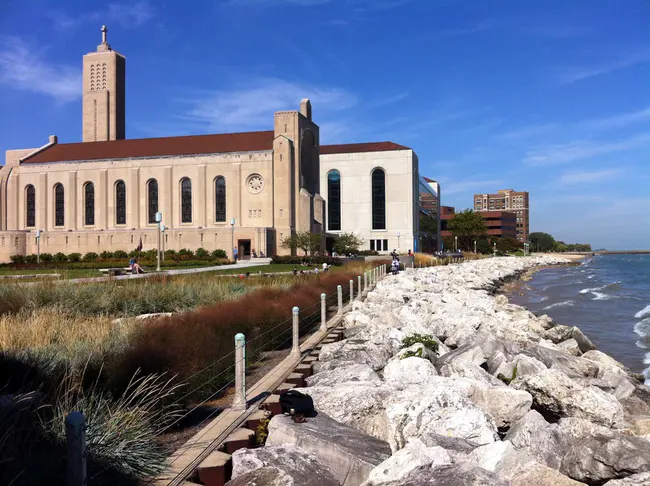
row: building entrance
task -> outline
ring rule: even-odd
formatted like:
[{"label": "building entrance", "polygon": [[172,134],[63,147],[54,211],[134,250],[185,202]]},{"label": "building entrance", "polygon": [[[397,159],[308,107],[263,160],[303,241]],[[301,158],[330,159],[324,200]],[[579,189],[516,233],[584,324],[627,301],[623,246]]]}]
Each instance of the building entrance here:
[{"label": "building entrance", "polygon": [[237,244],[239,255],[239,260],[249,260],[251,257],[251,239],[246,239],[244,240],[240,239]]}]

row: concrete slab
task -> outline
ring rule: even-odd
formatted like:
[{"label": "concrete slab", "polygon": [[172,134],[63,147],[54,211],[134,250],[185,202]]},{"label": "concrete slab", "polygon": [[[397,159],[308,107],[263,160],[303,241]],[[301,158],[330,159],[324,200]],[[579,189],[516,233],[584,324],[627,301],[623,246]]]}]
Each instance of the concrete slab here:
[{"label": "concrete slab", "polygon": [[255,446],[255,431],[248,429],[242,428],[236,430],[228,436],[224,442],[224,451],[228,454],[232,454],[236,451],[243,448],[249,448]]},{"label": "concrete slab", "polygon": [[289,375],[285,380],[286,383],[292,384],[296,386],[296,387],[300,387],[304,386],[304,377],[302,374],[294,372]]},{"label": "concrete slab", "polygon": [[231,455],[223,452],[213,451],[197,468],[197,475],[202,484],[206,486],[224,486],[226,482],[230,479],[232,467]]}]

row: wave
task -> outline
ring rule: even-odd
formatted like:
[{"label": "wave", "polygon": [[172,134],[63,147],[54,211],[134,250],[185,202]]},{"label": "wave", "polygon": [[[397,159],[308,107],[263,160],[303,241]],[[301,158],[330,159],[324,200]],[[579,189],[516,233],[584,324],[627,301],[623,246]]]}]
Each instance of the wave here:
[{"label": "wave", "polygon": [[587,279],[591,279],[595,277],[595,275],[591,275],[587,276]]},{"label": "wave", "polygon": [[650,318],[647,318],[635,324],[634,328],[634,332],[639,336],[643,338],[645,338],[650,337]]},{"label": "wave", "polygon": [[552,304],[548,306],[543,308],[542,310],[553,309],[551,308],[562,307],[573,306],[576,302],[572,300],[566,300],[568,301],[564,301]]},{"label": "wave", "polygon": [[592,291],[592,293],[595,297],[590,300],[609,300],[613,298],[612,296],[607,294],[595,291]]},{"label": "wave", "polygon": [[635,343],[638,348],[644,349],[648,349],[646,345],[640,340],[637,340]]},{"label": "wave", "polygon": [[589,292],[600,291],[604,290],[610,287],[616,286],[621,284],[621,282],[620,281],[616,281],[608,284],[606,284],[600,287],[590,288],[586,288],[579,291],[580,294],[585,294]]},{"label": "wave", "polygon": [[649,315],[650,317],[650,305],[647,305],[645,308],[635,314],[634,318],[643,318],[647,315]]}]

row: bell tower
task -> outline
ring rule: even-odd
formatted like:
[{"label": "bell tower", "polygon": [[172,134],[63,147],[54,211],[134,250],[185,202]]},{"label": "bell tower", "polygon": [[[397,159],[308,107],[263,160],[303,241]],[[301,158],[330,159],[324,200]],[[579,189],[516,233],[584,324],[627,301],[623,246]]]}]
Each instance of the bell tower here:
[{"label": "bell tower", "polygon": [[95,51],[87,54],[83,57],[83,142],[118,140],[125,138],[125,57],[111,48],[107,41],[107,26],[102,26],[102,41]]}]

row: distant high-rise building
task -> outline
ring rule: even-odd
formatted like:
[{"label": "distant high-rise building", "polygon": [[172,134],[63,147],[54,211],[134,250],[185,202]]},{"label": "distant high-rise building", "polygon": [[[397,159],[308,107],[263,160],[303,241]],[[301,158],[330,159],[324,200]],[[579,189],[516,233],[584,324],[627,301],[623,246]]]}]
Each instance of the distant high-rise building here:
[{"label": "distant high-rise building", "polygon": [[511,189],[500,190],[495,194],[474,194],[474,210],[479,212],[498,211],[508,211],[516,214],[517,239],[521,242],[528,242],[529,228],[529,192],[518,192]]}]

